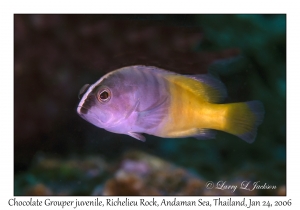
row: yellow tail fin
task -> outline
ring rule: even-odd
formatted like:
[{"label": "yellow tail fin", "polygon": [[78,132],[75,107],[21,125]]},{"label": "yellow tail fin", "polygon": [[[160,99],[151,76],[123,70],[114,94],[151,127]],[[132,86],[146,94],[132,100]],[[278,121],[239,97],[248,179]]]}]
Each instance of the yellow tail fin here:
[{"label": "yellow tail fin", "polygon": [[248,101],[250,102],[228,104],[229,107],[228,110],[226,118],[226,126],[224,130],[226,132],[230,133],[239,137],[245,141],[249,143],[253,143],[256,137],[257,131],[257,127],[262,123],[264,116],[264,108],[263,104],[259,101]]}]

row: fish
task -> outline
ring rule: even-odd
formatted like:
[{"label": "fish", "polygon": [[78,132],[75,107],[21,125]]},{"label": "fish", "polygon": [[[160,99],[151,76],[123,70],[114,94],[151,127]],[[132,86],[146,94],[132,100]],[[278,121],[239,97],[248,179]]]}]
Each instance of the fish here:
[{"label": "fish", "polygon": [[236,136],[248,143],[252,143],[255,141],[258,126],[263,122],[264,116],[264,107],[261,101],[256,100],[244,102],[228,103],[223,103],[227,96],[227,91],[225,85],[217,78],[210,74],[184,75],[159,68],[154,66],[135,65],[121,68],[108,73],[102,77],[92,85],[87,84],[82,87],[79,93],[81,99],[77,107],[77,112],[81,118],[98,127],[114,133],[125,134],[141,141],[146,140],[143,134],[148,134],[163,138],[179,138],[194,137],[198,139],[215,139],[217,131],[222,131]]}]

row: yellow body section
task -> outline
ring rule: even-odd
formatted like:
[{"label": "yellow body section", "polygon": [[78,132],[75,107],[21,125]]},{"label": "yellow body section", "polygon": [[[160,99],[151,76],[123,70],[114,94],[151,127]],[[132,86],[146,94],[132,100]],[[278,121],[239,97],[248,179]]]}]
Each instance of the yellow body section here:
[{"label": "yellow body section", "polygon": [[[231,122],[235,114],[243,114],[249,112],[251,112],[245,103],[221,104],[215,104],[208,102],[210,95],[214,90],[206,84],[196,80],[182,76],[170,76],[166,78],[169,83],[169,88],[171,101],[168,113],[162,123],[160,128],[159,135],[163,137],[174,137],[172,138],[181,137],[194,136],[199,134],[199,129],[215,129],[231,133],[235,135],[243,134],[247,130],[240,129],[236,129],[234,123]],[[254,117],[250,113],[248,120],[254,122]]]}]

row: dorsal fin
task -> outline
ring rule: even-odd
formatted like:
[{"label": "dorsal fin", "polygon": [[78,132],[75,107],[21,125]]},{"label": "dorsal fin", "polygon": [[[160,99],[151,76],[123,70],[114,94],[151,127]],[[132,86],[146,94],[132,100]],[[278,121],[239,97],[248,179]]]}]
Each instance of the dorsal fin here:
[{"label": "dorsal fin", "polygon": [[204,101],[211,103],[218,103],[223,102],[227,95],[226,86],[219,80],[211,75],[207,74],[197,75],[180,75],[176,74],[178,75],[171,75],[167,78],[172,82],[173,82],[190,91],[202,97]]}]

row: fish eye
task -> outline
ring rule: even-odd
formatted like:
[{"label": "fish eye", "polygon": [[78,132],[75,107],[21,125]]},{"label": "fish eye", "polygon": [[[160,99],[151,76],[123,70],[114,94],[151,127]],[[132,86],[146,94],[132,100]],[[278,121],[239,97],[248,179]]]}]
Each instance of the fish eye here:
[{"label": "fish eye", "polygon": [[104,89],[104,90],[98,92],[97,97],[98,101],[103,102],[107,102],[111,97],[111,93],[108,89]]}]

